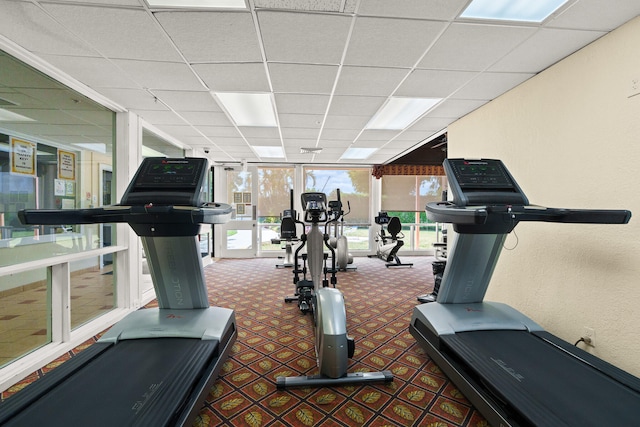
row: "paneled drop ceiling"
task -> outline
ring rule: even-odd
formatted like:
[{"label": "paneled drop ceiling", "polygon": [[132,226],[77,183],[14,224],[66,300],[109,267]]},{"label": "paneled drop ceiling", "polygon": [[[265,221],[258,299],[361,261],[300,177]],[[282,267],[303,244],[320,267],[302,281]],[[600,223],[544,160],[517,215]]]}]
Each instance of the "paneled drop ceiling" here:
[{"label": "paneled drop ceiling", "polygon": [[[126,109],[135,112],[157,129],[188,146],[208,150],[213,161],[238,162],[384,164],[405,155],[442,134],[448,125],[640,14],[639,0],[571,0],[541,25],[471,21],[459,18],[469,0],[246,0],[246,10],[186,10],[150,7],[144,0],[1,0],[0,42],[15,44]],[[278,127],[237,127],[211,92],[255,92],[272,94],[277,117]],[[364,127],[391,96],[438,98],[443,100],[404,130],[371,130]],[[376,149],[368,158],[360,160],[340,159],[348,147]],[[254,146],[278,146],[284,149],[284,158],[259,157]],[[33,111],[18,100],[5,108],[37,120],[42,108]],[[0,127],[11,130],[13,123],[2,121]],[[1,96],[11,102],[11,92]]]}]

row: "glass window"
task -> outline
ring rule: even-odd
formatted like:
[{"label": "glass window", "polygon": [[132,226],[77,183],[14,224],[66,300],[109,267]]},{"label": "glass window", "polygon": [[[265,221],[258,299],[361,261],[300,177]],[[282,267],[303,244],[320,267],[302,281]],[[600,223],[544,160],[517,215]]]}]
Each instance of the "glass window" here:
[{"label": "glass window", "polygon": [[437,242],[436,225],[426,218],[425,207],[428,202],[441,201],[447,184],[445,176],[400,176],[386,175],[382,178],[382,210],[387,212],[390,217],[398,216],[403,226],[402,231],[405,236],[404,242],[407,250],[433,250],[433,243]]},{"label": "glass window", "polygon": [[304,171],[305,191],[317,191],[325,193],[329,201],[337,199],[337,188],[341,194],[341,200],[345,213],[342,233],[347,237],[349,250],[369,250],[369,224],[372,222],[370,218],[370,190],[371,168],[332,168],[306,167]]},{"label": "glass window", "polygon": [[5,365],[35,349],[51,342],[51,325],[50,282],[47,267],[1,277],[2,283],[0,294],[0,366]]},{"label": "glass window", "polygon": [[366,224],[370,222],[369,214],[370,198],[370,186],[371,172],[370,168],[328,168],[306,167],[304,171],[305,187],[305,191],[318,191],[326,194],[329,201],[337,199],[337,188],[341,193],[341,200],[346,214],[349,204],[351,212],[345,216],[345,222],[349,224]]},{"label": "glass window", "polygon": [[290,167],[258,167],[258,218],[260,235],[259,238],[261,251],[275,250],[276,251],[281,249],[281,244],[277,243],[273,243],[272,239],[278,239],[282,212],[290,208],[291,204],[290,196],[294,181],[294,168]]},{"label": "glass window", "polygon": [[21,209],[65,209],[100,207],[111,196],[111,170],[112,166],[115,117],[114,113],[0,51],[0,164],[0,267],[57,255],[79,252],[101,247],[113,241],[112,236],[105,236],[103,228],[97,225],[73,225],[64,223],[52,225],[25,225],[19,220],[18,213]]},{"label": "glass window", "polygon": [[69,263],[70,269],[70,294],[71,328],[74,329],[103,314],[111,310],[115,307],[115,291],[113,271],[111,264],[101,269],[100,257],[94,257]]},{"label": "glass window", "polygon": [[[108,224],[69,225],[64,221],[50,225],[22,224],[18,214],[21,209],[46,209],[59,210],[96,207],[113,203],[113,147],[115,139],[115,113],[8,55],[0,50],[0,267],[2,271],[0,278],[0,365],[9,363],[16,358],[52,341],[52,316],[62,317],[67,305],[51,297],[52,267],[42,267],[26,272],[13,272],[12,268],[18,264],[36,260],[47,261],[54,256],[83,252],[115,244],[115,228]],[[115,283],[111,255],[101,255],[70,263],[71,280],[76,286],[71,290],[73,326],[64,324],[63,328],[75,327],[114,307]],[[81,295],[82,288],[92,291],[96,281],[104,282],[106,300],[94,300],[88,306],[83,303],[92,299],[94,295]],[[62,277],[59,286],[70,287],[68,278]],[[87,270],[92,273],[92,278],[82,276]],[[61,262],[51,261],[52,266]]]}]

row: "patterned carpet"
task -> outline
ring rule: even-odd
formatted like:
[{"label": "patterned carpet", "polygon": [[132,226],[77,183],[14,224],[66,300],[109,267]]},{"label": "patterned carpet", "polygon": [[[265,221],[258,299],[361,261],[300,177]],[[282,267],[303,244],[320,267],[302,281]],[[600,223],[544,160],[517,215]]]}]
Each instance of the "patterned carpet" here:
[{"label": "patterned carpet", "polygon": [[[356,271],[338,273],[338,287],[345,295],[349,333],[356,339],[356,351],[348,372],[390,370],[395,375],[392,383],[329,388],[277,390],[275,377],[316,374],[311,316],[301,314],[295,303],[284,303],[283,296],[293,294],[292,269],[275,269],[275,259],[223,259],[205,268],[211,304],[235,309],[239,333],[231,358],[227,361],[196,422],[196,426],[429,426],[434,427],[457,426],[487,426],[486,422],[419,347],[408,331],[412,310],[416,303],[416,296],[430,290],[433,284],[430,257],[402,257],[403,261],[415,263],[413,268],[387,269],[381,259],[355,258]],[[7,390],[10,394],[88,346],[90,341],[35,374],[12,390]]]}]

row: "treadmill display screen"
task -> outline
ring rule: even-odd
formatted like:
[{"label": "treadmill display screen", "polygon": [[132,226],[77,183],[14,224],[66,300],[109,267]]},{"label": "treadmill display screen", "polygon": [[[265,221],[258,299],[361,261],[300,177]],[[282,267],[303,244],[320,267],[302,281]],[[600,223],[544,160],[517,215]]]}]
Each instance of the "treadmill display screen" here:
[{"label": "treadmill display screen", "polygon": [[142,173],[138,174],[135,184],[136,187],[153,186],[155,187],[159,185],[173,187],[193,187],[197,186],[199,182],[199,178],[202,168],[202,159],[157,159],[146,159],[147,164]]},{"label": "treadmill display screen", "polygon": [[455,178],[461,188],[476,188],[499,189],[514,188],[514,185],[500,162],[493,160],[474,160],[450,159],[449,164],[451,165]]}]

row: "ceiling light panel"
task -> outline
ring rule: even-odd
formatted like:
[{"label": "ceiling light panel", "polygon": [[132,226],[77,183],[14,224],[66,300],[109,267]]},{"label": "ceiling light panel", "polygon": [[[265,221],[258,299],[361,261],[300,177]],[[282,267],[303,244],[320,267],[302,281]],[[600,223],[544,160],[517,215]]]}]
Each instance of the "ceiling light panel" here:
[{"label": "ceiling light panel", "polygon": [[373,154],[377,149],[377,148],[352,147],[350,146],[343,154],[340,159],[343,160],[363,160],[367,158]]},{"label": "ceiling light panel", "polygon": [[569,0],[473,0],[460,16],[462,18],[488,20],[527,22],[540,23],[565,4]]},{"label": "ceiling light panel", "polygon": [[0,108],[0,121],[16,122],[35,121],[32,119],[24,116],[4,109]]},{"label": "ceiling light panel", "polygon": [[368,129],[376,129],[399,130],[404,129],[442,100],[439,98],[411,98],[397,97],[395,98],[390,98],[368,123],[365,128]]},{"label": "ceiling light panel", "polygon": [[262,127],[276,127],[277,123],[271,95],[267,93],[234,93],[220,92],[214,94],[227,111],[234,121],[237,126]]},{"label": "ceiling light panel", "polygon": [[283,149],[281,146],[251,146],[258,156],[264,158],[283,158],[285,157]]}]

